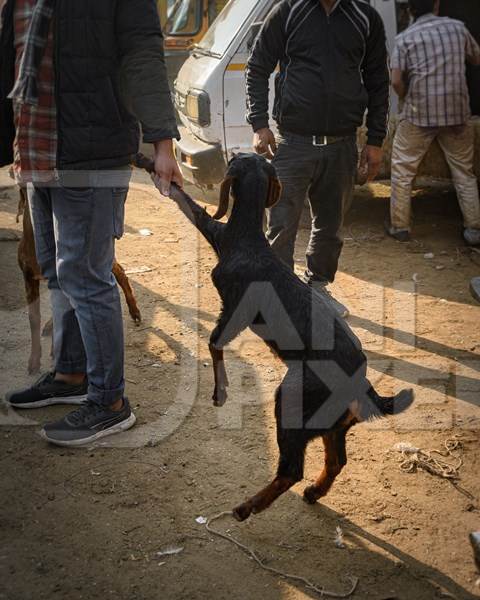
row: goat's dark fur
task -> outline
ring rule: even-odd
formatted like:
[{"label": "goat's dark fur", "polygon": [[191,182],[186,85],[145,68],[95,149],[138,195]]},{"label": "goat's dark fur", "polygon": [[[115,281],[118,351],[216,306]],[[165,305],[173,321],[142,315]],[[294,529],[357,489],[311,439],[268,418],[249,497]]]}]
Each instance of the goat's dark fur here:
[{"label": "goat's dark fur", "polygon": [[253,154],[240,154],[230,162],[217,216],[226,212],[230,185],[234,202],[230,218],[226,224],[215,221],[183,191],[174,186],[171,193],[172,198],[213,247],[220,260],[212,272],[212,280],[222,300],[222,310],[210,339],[215,379],[214,404],[220,406],[225,402],[228,383],[223,361],[223,347],[249,326],[287,366],[287,372],[275,395],[275,411],[280,459],[276,478],[269,486],[234,510],[234,515],[241,520],[268,507],[277,497],[303,478],[305,449],[309,441],[319,436],[323,437],[325,448],[325,468],[315,484],[304,491],[304,498],[311,503],[327,493],[335,478],[346,463],[345,436],[349,428],[359,421],[404,411],[413,402],[413,393],[405,390],[393,398],[384,398],[378,395],[366,378],[367,361],[359,341],[343,320],[336,316],[328,302],[297,277],[272,251],[263,232],[264,207],[271,202],[272,186],[276,178],[274,169],[265,159]]}]

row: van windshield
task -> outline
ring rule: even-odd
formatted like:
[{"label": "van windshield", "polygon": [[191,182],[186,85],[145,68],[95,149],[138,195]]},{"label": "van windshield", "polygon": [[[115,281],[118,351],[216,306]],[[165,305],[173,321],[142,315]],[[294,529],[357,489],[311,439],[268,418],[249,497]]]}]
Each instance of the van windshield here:
[{"label": "van windshield", "polygon": [[253,10],[258,4],[258,0],[230,0],[214,22],[206,34],[197,47],[200,49],[212,54],[222,56],[226,51],[245,21]]},{"label": "van windshield", "polygon": [[193,36],[201,29],[202,9],[202,0],[176,0],[169,10],[167,21],[165,25],[164,31],[167,35],[188,36]]}]

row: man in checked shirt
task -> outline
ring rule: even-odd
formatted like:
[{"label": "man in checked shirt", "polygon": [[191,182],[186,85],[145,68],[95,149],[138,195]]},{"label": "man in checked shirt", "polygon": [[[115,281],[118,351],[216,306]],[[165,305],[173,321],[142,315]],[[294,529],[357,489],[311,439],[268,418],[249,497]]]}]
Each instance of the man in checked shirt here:
[{"label": "man in checked shirt", "polygon": [[450,168],[464,220],[464,238],[468,245],[480,245],[480,206],[477,180],[473,172],[474,144],[474,132],[471,120],[470,102],[466,78],[466,62],[476,65],[480,65],[480,48],[462,22],[445,17],[438,17],[440,0],[408,0],[409,8],[414,20],[413,24],[397,37],[391,61],[392,73],[392,86],[404,104],[400,122],[394,140],[392,155],[390,222],[386,224],[388,234],[400,241],[408,241],[410,237],[411,203],[412,186],[419,166],[429,147],[436,138],[443,151]]},{"label": "man in checked shirt", "polygon": [[[54,329],[54,369],[26,388],[6,394],[7,403],[19,410],[62,404],[80,406],[59,420],[45,425],[41,435],[49,442],[64,446],[80,446],[132,427],[136,419],[125,394],[123,325],[118,289],[111,272],[116,240],[123,235],[124,213],[133,156],[138,152],[140,127],[144,142],[153,144],[156,171],[164,194],[168,195],[171,182],[182,185],[182,177],[174,157],[172,140],[179,137],[164,61],[162,34],[155,0],[0,0],[0,164],[12,164],[17,183],[26,186],[34,231],[37,259],[50,288]],[[6,95],[13,100],[13,110],[6,110]],[[12,145],[12,132],[17,134]]]}]

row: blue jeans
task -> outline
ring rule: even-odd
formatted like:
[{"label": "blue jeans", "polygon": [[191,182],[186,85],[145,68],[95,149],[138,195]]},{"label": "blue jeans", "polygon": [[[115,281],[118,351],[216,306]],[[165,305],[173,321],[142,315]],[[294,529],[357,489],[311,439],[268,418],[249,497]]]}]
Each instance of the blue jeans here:
[{"label": "blue jeans", "polygon": [[83,188],[28,186],[28,197],[34,231],[37,259],[50,290],[53,318],[55,371],[66,374],[86,372],[88,379],[88,399],[98,404],[111,405],[124,396],[124,350],[122,314],[118,288],[111,270],[115,254],[115,238],[119,239],[123,234],[124,210],[131,171],[118,171],[116,177],[119,187],[96,187],[101,181],[100,176],[91,175],[92,186]]}]

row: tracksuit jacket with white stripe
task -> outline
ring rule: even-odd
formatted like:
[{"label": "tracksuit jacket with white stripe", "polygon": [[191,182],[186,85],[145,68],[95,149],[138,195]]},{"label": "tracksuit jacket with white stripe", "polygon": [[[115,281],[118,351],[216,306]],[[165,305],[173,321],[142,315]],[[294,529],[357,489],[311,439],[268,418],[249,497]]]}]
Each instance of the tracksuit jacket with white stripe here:
[{"label": "tracksuit jacket with white stripe", "polygon": [[360,0],[338,0],[330,14],[326,14],[320,0],[282,0],[276,4],[267,17],[253,47],[246,70],[247,100],[247,119],[255,131],[268,126],[268,79],[278,64],[280,68],[275,79],[275,100],[273,114],[280,130],[303,135],[319,135],[340,136],[355,135],[357,129],[362,123],[367,109],[368,144],[381,146],[386,134],[389,102],[389,77],[385,30],[381,17],[369,4]]}]

